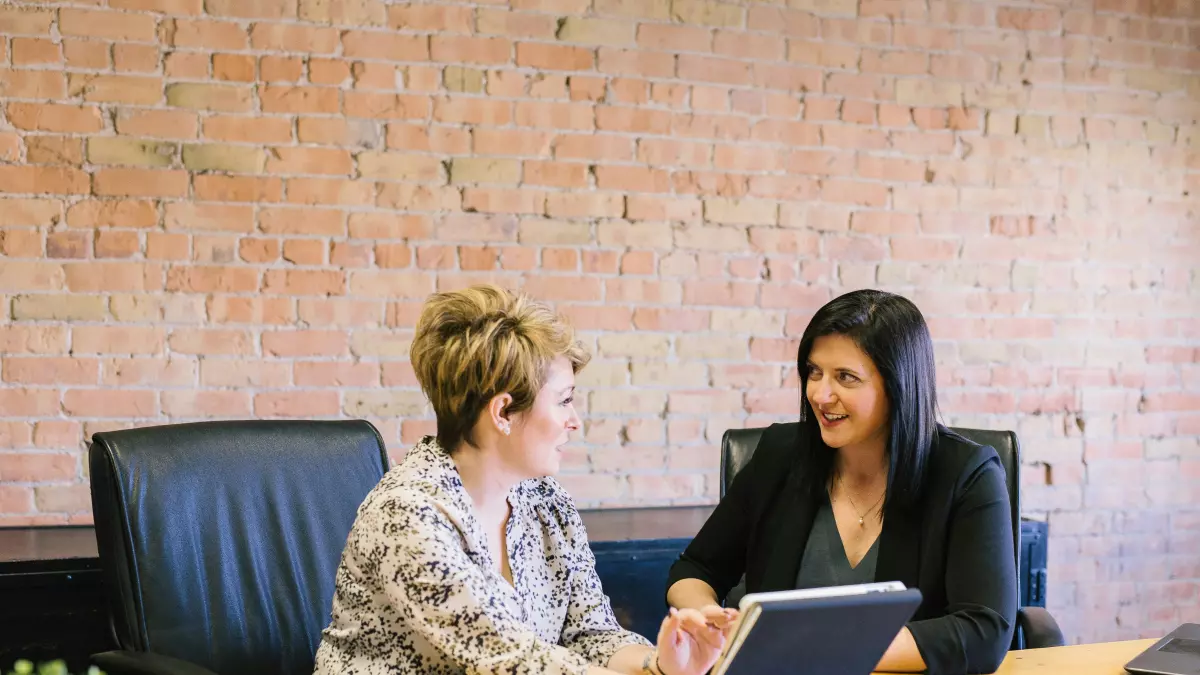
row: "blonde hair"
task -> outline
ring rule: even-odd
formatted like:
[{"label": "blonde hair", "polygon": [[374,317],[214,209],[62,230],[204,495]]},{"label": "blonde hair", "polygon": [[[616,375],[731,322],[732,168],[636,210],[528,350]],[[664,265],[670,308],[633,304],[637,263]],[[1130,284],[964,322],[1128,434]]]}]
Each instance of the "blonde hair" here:
[{"label": "blonde hair", "polygon": [[462,441],[474,446],[471,431],[490,399],[507,392],[513,398],[505,412],[516,413],[530,409],[546,380],[549,364],[558,356],[565,356],[577,374],[591,358],[584,346],[575,340],[573,329],[553,310],[521,293],[515,293],[493,285],[480,285],[461,290],[434,294],[426,302],[417,323],[410,351],[410,359],[420,386],[432,404],[437,420],[437,436],[440,446],[452,453]]}]

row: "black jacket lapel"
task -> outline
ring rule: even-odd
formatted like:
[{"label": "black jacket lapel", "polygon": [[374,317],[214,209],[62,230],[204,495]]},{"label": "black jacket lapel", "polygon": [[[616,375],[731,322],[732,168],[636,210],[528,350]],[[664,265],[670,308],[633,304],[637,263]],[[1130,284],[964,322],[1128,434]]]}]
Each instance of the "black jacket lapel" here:
[{"label": "black jacket lapel", "polygon": [[793,589],[818,505],[799,489],[798,468],[794,466],[776,501],[776,507],[770,510],[763,532],[764,540],[775,544],[766,550],[760,588],[756,589],[749,587],[753,580],[748,578],[748,591],[765,591],[788,590]]}]

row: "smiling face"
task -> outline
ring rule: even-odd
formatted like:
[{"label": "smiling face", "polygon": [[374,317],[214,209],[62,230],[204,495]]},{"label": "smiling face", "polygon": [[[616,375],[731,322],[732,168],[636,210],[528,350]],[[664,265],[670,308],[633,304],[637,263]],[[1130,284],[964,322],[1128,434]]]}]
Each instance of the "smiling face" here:
[{"label": "smiling face", "polygon": [[889,403],[885,392],[883,379],[873,362],[850,337],[834,334],[815,339],[808,359],[805,386],[805,394],[820,424],[822,439],[828,447],[835,449],[877,444],[886,449],[889,430]]},{"label": "smiling face", "polygon": [[536,478],[556,474],[560,467],[562,446],[567,443],[571,432],[579,429],[581,424],[574,407],[575,376],[571,363],[567,358],[561,356],[554,359],[549,365],[545,383],[538,392],[531,408],[512,416],[511,435],[505,439],[507,462],[515,473],[525,478]]}]

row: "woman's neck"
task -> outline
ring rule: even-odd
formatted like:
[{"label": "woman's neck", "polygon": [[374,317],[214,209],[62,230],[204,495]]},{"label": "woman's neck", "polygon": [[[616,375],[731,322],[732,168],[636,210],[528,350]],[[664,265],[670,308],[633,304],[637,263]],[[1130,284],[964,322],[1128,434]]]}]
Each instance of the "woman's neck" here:
[{"label": "woman's neck", "polygon": [[872,443],[854,446],[848,446],[838,449],[835,466],[839,479],[845,484],[855,487],[868,488],[886,480],[889,469],[889,461],[884,443]]},{"label": "woman's neck", "polygon": [[451,456],[456,466],[465,490],[470,497],[477,513],[477,517],[484,521],[491,523],[503,520],[507,516],[509,507],[507,497],[512,488],[520,481],[507,470],[499,460],[497,453],[463,443]]}]

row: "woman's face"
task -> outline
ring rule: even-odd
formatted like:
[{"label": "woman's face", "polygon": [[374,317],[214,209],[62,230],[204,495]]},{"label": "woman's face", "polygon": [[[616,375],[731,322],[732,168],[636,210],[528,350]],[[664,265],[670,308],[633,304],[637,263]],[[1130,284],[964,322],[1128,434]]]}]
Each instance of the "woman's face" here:
[{"label": "woman's face", "polygon": [[847,336],[834,334],[820,337],[815,340],[808,359],[805,386],[806,396],[819,422],[823,441],[830,448],[850,448],[878,443],[886,449],[889,432],[889,403],[885,392],[883,379],[872,360]]},{"label": "woman's face", "polygon": [[574,408],[575,376],[569,360],[561,356],[552,361],[548,369],[546,381],[530,409],[513,415],[508,447],[510,451],[509,459],[518,473],[529,478],[534,478],[556,474],[560,466],[562,446],[568,442],[570,433],[581,428],[580,420]]}]

